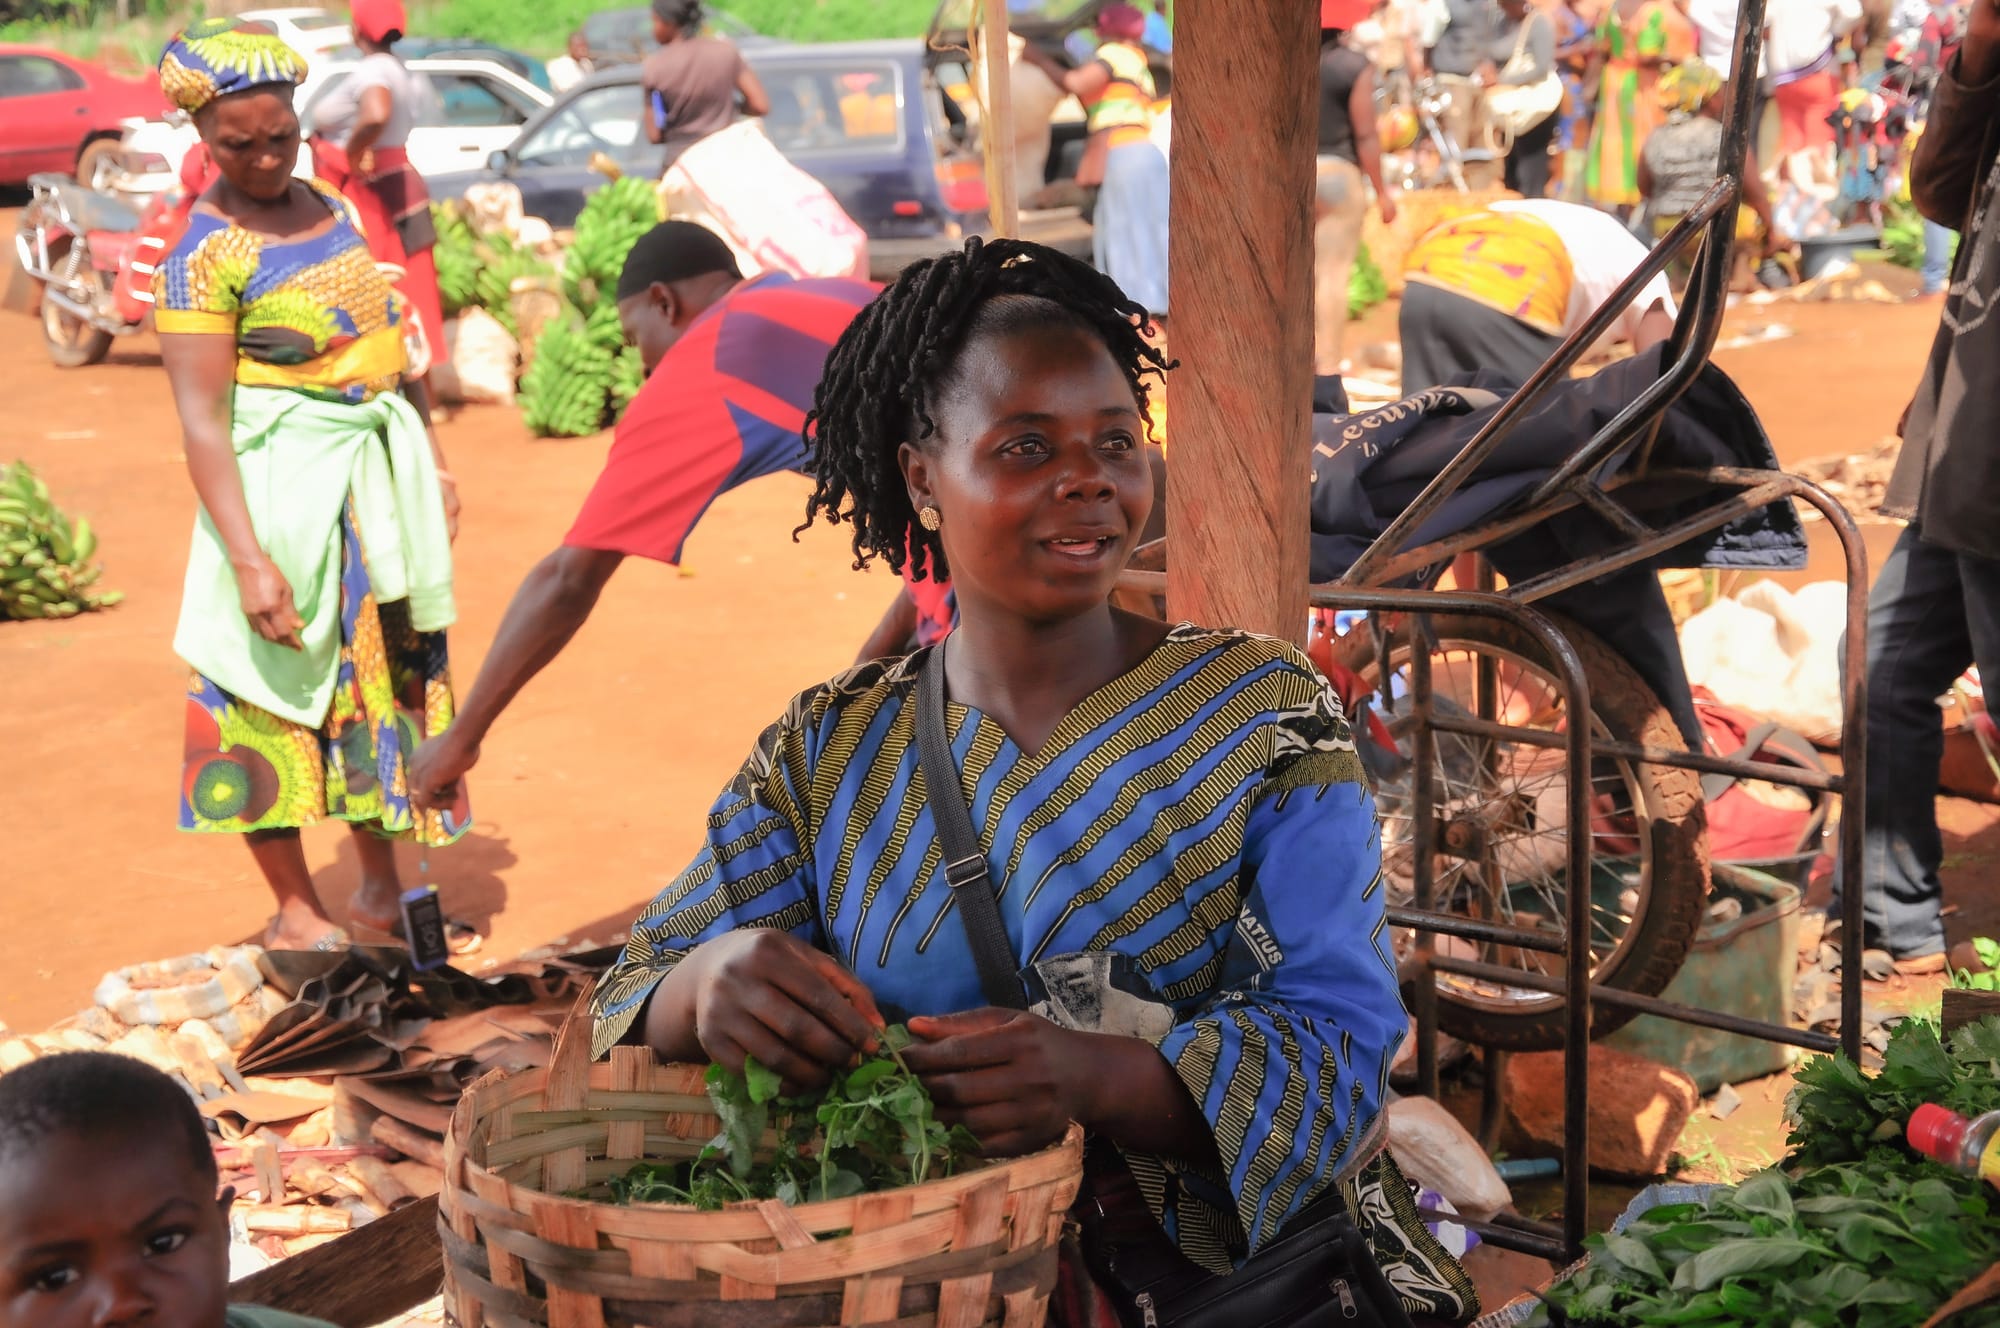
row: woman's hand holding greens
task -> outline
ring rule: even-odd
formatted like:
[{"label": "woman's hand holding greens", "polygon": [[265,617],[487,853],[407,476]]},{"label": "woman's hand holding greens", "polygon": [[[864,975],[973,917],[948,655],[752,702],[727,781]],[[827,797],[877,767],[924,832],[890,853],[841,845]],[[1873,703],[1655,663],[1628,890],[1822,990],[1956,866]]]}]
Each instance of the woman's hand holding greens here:
[{"label": "woman's hand holding greens", "polygon": [[785,932],[758,927],[731,933],[698,945],[660,984],[647,1012],[645,1041],[665,1060],[709,1060],[736,1072],[749,1055],[784,1078],[787,1093],[824,1084],[831,1071],[847,1065],[862,1051],[871,1049],[885,1022],[867,988],[833,958]]}]

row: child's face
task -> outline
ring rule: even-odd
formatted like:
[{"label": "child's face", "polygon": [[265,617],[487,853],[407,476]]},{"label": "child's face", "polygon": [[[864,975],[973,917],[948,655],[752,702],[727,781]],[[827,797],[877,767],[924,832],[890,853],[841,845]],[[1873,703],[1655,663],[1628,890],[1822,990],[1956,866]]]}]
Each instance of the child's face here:
[{"label": "child's face", "polygon": [[93,1137],[58,1131],[32,1152],[0,1160],[0,1328],[223,1328],[227,1300],[227,1226],[212,1181],[202,1176],[177,1142],[167,1147],[157,1136]]}]

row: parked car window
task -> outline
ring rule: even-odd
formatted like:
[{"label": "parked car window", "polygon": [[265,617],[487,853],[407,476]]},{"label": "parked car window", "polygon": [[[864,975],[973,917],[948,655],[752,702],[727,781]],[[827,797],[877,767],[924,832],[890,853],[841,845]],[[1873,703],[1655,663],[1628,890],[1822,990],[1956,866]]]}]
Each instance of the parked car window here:
[{"label": "parked car window", "polygon": [[528,118],[525,111],[500,95],[489,83],[474,74],[432,73],[428,75],[442,109],[443,124],[459,128],[519,126]]},{"label": "parked car window", "polygon": [[539,167],[586,166],[594,152],[604,152],[622,167],[644,174],[656,174],[661,150],[643,141],[638,118],[640,99],[635,84],[618,83],[587,90],[570,100],[522,140],[514,154],[519,165]]},{"label": "parked car window", "polygon": [[31,96],[81,89],[84,85],[82,78],[68,67],[48,58],[24,55],[0,56],[0,98]]},{"label": "parked car window", "polygon": [[837,64],[782,64],[759,71],[772,105],[763,127],[774,144],[783,152],[895,147],[901,140],[901,91],[895,65],[845,62]]},{"label": "parked car window", "polygon": [[320,14],[299,14],[291,16],[289,20],[291,24],[301,31],[311,31],[327,29],[346,25],[347,20],[339,15],[330,13]]}]

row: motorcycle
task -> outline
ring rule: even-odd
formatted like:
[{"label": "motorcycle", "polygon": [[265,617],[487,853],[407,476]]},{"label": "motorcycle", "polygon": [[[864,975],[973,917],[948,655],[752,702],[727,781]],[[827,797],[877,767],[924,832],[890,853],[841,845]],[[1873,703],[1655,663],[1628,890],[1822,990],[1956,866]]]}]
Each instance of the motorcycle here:
[{"label": "motorcycle", "polygon": [[18,260],[27,277],[41,285],[40,315],[51,360],[59,367],[72,368],[101,363],[116,338],[144,328],[153,307],[152,280],[157,267],[185,231],[190,216],[182,190],[169,190],[153,198],[142,210],[115,196],[95,191],[66,174],[42,173],[29,178],[32,199],[23,213],[15,238]]}]

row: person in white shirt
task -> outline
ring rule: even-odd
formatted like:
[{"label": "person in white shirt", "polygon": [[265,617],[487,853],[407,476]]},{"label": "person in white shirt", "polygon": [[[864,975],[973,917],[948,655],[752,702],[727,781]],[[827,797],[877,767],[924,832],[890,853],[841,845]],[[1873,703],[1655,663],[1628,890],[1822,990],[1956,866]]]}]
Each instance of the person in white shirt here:
[{"label": "person in white shirt", "polygon": [[[1612,215],[1590,207],[1552,200],[1499,200],[1480,211],[1447,219],[1421,237],[1405,259],[1406,287],[1399,317],[1406,394],[1486,368],[1521,383],[1596,311],[1646,256],[1647,249]],[[1666,276],[1657,274],[1622,312],[1593,350],[1629,340],[1636,354],[1659,344],[1671,331],[1676,310]]]},{"label": "person in white shirt", "polygon": [[579,30],[569,35],[566,54],[549,61],[546,68],[551,90],[559,94],[574,86],[596,70],[585,35]]},{"label": "person in white shirt", "polygon": [[[1685,13],[1697,31],[1697,53],[1703,62],[1727,80],[1733,68],[1736,30],[1741,9],[1741,0],[1687,0]],[[1769,70],[1769,52],[1761,51],[1759,63],[1759,77],[1763,77]]]}]

